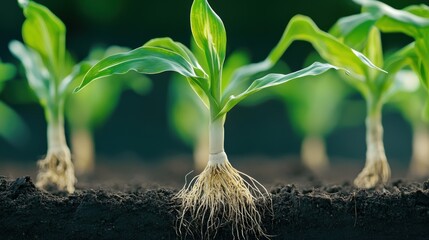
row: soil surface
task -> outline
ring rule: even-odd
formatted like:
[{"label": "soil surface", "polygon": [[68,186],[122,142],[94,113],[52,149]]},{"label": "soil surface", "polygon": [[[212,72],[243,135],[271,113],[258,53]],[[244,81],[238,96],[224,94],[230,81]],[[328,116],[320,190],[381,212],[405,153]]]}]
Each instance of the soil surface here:
[{"label": "soil surface", "polygon": [[[172,197],[177,191],[184,179],[182,174],[180,184],[172,185],[159,181],[161,185],[148,185],[137,179],[129,171],[129,178],[122,181],[108,181],[98,184],[99,178],[95,177],[80,180],[76,192],[70,195],[55,191],[43,191],[36,189],[33,183],[33,176],[10,177],[0,176],[0,239],[181,239],[176,234],[174,226],[178,208],[177,202],[171,201]],[[295,179],[307,179],[293,184],[279,183],[267,177],[263,182],[272,193],[274,215],[265,214],[264,227],[273,239],[429,239],[429,181],[412,182],[405,180],[395,180],[383,188],[366,190],[353,188],[348,180],[335,184],[323,182],[301,170],[295,165],[289,165],[289,169],[299,172]],[[218,231],[217,239],[231,239],[230,231],[227,225]],[[164,165],[163,170],[165,179],[175,178]],[[107,167],[98,176],[110,173]],[[249,171],[253,175],[257,179],[258,173]]]}]

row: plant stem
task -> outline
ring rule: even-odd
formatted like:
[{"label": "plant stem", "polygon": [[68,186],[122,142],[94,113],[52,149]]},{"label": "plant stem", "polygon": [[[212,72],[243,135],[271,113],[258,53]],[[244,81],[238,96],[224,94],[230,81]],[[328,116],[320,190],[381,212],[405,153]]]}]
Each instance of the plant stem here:
[{"label": "plant stem", "polygon": [[413,131],[412,152],[412,156],[409,174],[413,177],[421,178],[429,176],[429,128],[423,123],[417,123],[413,125]]},{"label": "plant stem", "polygon": [[38,161],[39,171],[37,178],[36,187],[43,188],[51,184],[55,184],[59,190],[65,190],[70,193],[74,192],[74,185],[76,181],[73,164],[71,160],[71,154],[66,142],[64,127],[63,106],[61,103],[54,108],[46,108],[46,115],[48,124],[47,131],[48,150],[45,158]]},{"label": "plant stem", "polygon": [[222,116],[210,122],[209,131],[209,159],[208,164],[211,165],[219,164],[223,163],[227,161],[227,159],[226,155],[224,151],[224,128],[225,116]]},{"label": "plant stem", "polygon": [[374,98],[374,99],[367,101],[368,110],[366,120],[366,144],[367,146],[365,167],[355,180],[354,182],[357,187],[366,188],[371,188],[386,183],[390,178],[390,170],[385,153],[383,141],[382,112],[382,108],[383,102],[378,98]]},{"label": "plant stem", "polygon": [[65,136],[64,123],[63,107],[62,106],[58,106],[54,111],[49,111],[47,115],[48,124],[47,131],[48,151],[60,148],[63,148],[64,146],[68,148],[67,145]]},{"label": "plant stem", "polygon": [[71,132],[71,141],[72,151],[74,158],[74,164],[75,170],[77,175],[84,175],[93,172],[95,164],[94,160],[95,156],[94,143],[93,136],[90,129],[85,128],[73,128]]},{"label": "plant stem", "polygon": [[385,153],[383,141],[383,132],[381,110],[381,103],[375,103],[369,106],[368,116],[366,118],[366,141],[367,147],[366,158],[367,164],[372,164],[373,162],[387,159]]},{"label": "plant stem", "polygon": [[322,173],[328,169],[329,163],[328,157],[326,151],[326,147],[324,139],[319,136],[313,135],[311,136],[306,136],[303,141],[301,147],[301,157],[303,162],[306,167],[310,169],[314,173],[318,173],[316,174]]}]

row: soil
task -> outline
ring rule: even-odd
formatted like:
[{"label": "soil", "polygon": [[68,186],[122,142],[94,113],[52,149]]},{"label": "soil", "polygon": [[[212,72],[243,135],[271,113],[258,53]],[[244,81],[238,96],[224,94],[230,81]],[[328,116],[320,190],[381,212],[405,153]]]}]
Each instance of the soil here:
[{"label": "soil", "polygon": [[[131,170],[122,172],[127,176],[119,182],[107,165],[91,178],[81,179],[76,192],[70,195],[53,190],[48,192],[36,189],[33,183],[34,176],[10,177],[10,171],[2,166],[1,170],[8,173],[9,177],[0,176],[0,239],[180,239],[176,234],[174,226],[178,208],[177,202],[170,200],[183,182],[183,175],[177,184],[168,184],[171,179],[180,178],[178,172],[185,171],[189,164],[175,164],[176,169],[169,164],[155,166],[144,166],[147,172],[157,173],[156,168],[165,174],[158,179],[159,185],[144,184],[150,175],[137,179]],[[294,184],[279,183],[272,174],[265,173],[270,176],[262,181],[271,191],[273,199],[273,215],[266,214],[264,218],[264,227],[273,239],[429,239],[429,181],[414,182],[396,179],[383,188],[365,190],[353,188],[348,179],[336,184],[325,182],[303,170],[298,165],[288,164],[288,170],[298,173],[288,175],[295,180]],[[227,225],[219,230],[216,239],[232,239]],[[259,171],[276,171],[268,163],[264,168],[258,167]],[[341,172],[338,168],[334,171],[348,175],[348,170],[343,166]],[[250,169],[254,169],[251,163],[244,164]],[[284,165],[278,164],[277,169],[281,169]],[[252,175],[259,176],[255,170]]]}]

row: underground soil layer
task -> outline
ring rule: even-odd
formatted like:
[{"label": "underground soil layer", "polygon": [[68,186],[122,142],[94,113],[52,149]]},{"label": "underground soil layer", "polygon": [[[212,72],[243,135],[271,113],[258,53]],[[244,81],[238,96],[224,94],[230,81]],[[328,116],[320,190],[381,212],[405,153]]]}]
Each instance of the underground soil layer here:
[{"label": "underground soil layer", "polygon": [[[178,203],[171,200],[177,190],[160,187],[144,187],[137,185],[118,190],[113,187],[94,189],[87,188],[81,189],[70,195],[60,192],[49,192],[38,190],[29,176],[12,179],[0,176],[0,239],[181,239],[176,235],[175,222],[178,211]],[[350,184],[323,186],[299,187],[292,185],[279,185],[271,187],[274,215],[264,215],[264,226],[271,239],[429,239],[429,181],[418,183],[410,183],[396,181],[384,188],[365,190],[353,188]],[[227,223],[216,235],[216,239],[233,239]],[[189,236],[185,239],[199,239],[199,236]]]}]

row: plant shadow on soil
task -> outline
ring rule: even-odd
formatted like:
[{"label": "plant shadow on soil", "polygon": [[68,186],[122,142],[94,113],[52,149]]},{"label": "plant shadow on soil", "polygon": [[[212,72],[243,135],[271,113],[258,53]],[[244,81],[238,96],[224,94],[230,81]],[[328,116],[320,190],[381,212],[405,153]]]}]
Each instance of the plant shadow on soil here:
[{"label": "plant shadow on soil", "polygon": [[[147,165],[139,163],[121,164],[105,161],[91,177],[80,178],[76,192],[70,195],[63,192],[53,191],[48,192],[36,189],[33,183],[35,167],[27,168],[17,165],[0,166],[7,176],[0,176],[0,239],[179,239],[174,228],[179,205],[171,199],[184,182],[184,176],[192,167],[188,156],[156,165]],[[261,181],[272,194],[274,215],[266,214],[263,221],[265,229],[272,239],[429,239],[429,181],[418,181],[400,180],[401,175],[395,176],[391,183],[383,188],[364,190],[354,188],[350,182],[361,166],[337,165],[322,176],[317,177],[308,172],[296,159],[288,162],[272,159],[264,162],[262,167],[256,158],[245,161],[238,161],[237,168]],[[216,239],[232,239],[231,233],[228,223],[217,232]],[[185,239],[199,239],[198,235],[185,237]]]}]

